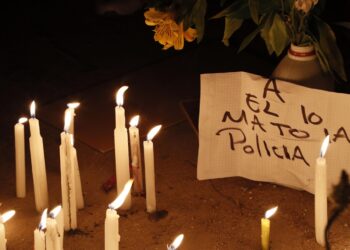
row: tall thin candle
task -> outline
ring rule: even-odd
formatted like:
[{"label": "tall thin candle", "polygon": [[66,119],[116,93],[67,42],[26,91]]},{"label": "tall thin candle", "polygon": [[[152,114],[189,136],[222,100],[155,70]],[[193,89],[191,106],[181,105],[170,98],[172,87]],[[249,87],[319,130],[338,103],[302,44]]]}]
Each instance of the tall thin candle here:
[{"label": "tall thin candle", "polygon": [[133,189],[135,193],[142,193],[143,191],[143,179],[142,166],[141,153],[140,142],[139,131],[138,126],[140,117],[141,116],[137,115],[130,120],[129,125],[130,123],[129,132],[130,150],[132,171],[134,182]]},{"label": "tall thin candle", "polygon": [[261,242],[262,250],[269,250],[270,240],[270,217],[274,215],[276,212],[278,208],[279,207],[274,207],[274,208],[267,210],[265,214],[265,217],[261,219]]},{"label": "tall thin candle", "polygon": [[26,184],[25,163],[25,138],[24,123],[28,121],[27,117],[22,117],[14,127],[15,141],[15,153],[16,175],[16,193],[17,197],[22,198],[26,197]]},{"label": "tall thin candle", "polygon": [[145,171],[146,196],[146,205],[147,211],[148,213],[152,213],[156,211],[156,202],[155,181],[154,159],[154,155],[153,144],[152,140],[157,133],[158,133],[161,128],[161,124],[151,129],[147,135],[147,140],[143,142],[144,149]]},{"label": "tall thin candle", "polygon": [[35,102],[33,101],[30,107],[31,118],[29,119],[30,131],[30,136],[29,140],[30,146],[30,151],[32,167],[32,171],[34,188],[34,192],[36,208],[38,212],[43,211],[48,205],[48,192],[45,161],[44,153],[43,140],[40,134],[39,120],[35,118],[36,108]]},{"label": "tall thin candle", "polygon": [[[114,132],[115,159],[116,169],[116,175],[117,191],[119,195],[123,189],[123,188],[126,183],[130,178],[129,163],[129,154],[128,137],[127,130],[125,126],[125,111],[122,105],[123,105],[124,100],[123,96],[125,92],[128,88],[127,86],[122,86],[117,92],[116,97],[116,101],[117,105],[115,108],[115,112],[116,126]],[[130,194],[128,194],[124,203],[121,208],[124,209],[129,209],[131,206],[131,198]]]},{"label": "tall thin candle", "polygon": [[120,207],[121,207],[123,203],[129,194],[130,192],[131,187],[133,183],[133,180],[129,180],[125,185],[123,189],[116,199],[110,204],[109,205],[107,211],[106,209],[105,228],[105,250],[118,250],[119,248],[120,235],[119,234],[119,215],[118,215],[116,210]]},{"label": "tall thin candle", "polygon": [[325,156],[329,143],[329,136],[327,136],[322,143],[320,155],[316,160],[315,175],[315,197],[314,195],[315,201],[315,232],[316,240],[321,246],[325,246],[325,230],[327,223],[328,218],[327,213],[327,166]]}]

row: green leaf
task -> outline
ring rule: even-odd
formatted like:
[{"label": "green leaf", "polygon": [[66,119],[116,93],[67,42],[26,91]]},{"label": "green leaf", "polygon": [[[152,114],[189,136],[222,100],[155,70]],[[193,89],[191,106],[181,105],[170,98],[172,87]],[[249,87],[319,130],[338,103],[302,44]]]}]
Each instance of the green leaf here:
[{"label": "green leaf", "polygon": [[257,24],[259,23],[259,0],[248,0],[249,8],[252,20]]},{"label": "green leaf", "polygon": [[316,18],[317,25],[319,36],[319,43],[320,49],[324,55],[326,57],[329,64],[332,68],[339,76],[341,78],[345,81],[347,81],[347,77],[344,69],[344,65],[343,58],[339,49],[337,45],[335,36],[332,30],[329,25],[318,18]]},{"label": "green leaf", "polygon": [[242,42],[238,51],[238,53],[240,52],[248,46],[251,42],[257,35],[260,31],[260,28],[259,27],[251,33],[246,37],[245,38]]},{"label": "green leaf", "polygon": [[279,14],[275,13],[273,21],[270,29],[268,32],[268,39],[273,50],[276,54],[278,56],[283,52],[286,47],[290,42],[290,38],[289,38],[286,25]]},{"label": "green leaf", "polygon": [[202,39],[204,34],[205,24],[205,17],[207,5],[207,1],[205,0],[196,0],[196,2],[194,5],[192,9],[191,18],[194,25],[197,31],[197,36],[198,34],[197,40],[198,44]]},{"label": "green leaf", "polygon": [[229,40],[230,38],[234,33],[236,31],[240,28],[243,22],[244,21],[240,19],[236,19],[229,16],[225,17],[225,26],[224,35],[222,40],[225,45],[228,46],[229,46]]},{"label": "green leaf", "polygon": [[232,18],[241,19],[246,19],[250,18],[250,13],[248,3],[246,0],[238,0],[234,2],[226,8],[217,14],[210,18],[211,19],[216,19],[221,18],[227,16],[231,16]]}]

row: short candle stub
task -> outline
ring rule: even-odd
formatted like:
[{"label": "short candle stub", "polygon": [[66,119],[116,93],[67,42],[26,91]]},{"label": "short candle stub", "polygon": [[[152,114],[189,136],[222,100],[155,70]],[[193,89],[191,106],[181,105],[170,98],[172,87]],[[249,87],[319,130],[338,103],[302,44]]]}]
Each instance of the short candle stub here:
[{"label": "short candle stub", "polygon": [[329,144],[329,140],[330,136],[328,134],[325,139],[323,141],[321,146],[320,155],[321,158],[324,158],[328,148]]}]

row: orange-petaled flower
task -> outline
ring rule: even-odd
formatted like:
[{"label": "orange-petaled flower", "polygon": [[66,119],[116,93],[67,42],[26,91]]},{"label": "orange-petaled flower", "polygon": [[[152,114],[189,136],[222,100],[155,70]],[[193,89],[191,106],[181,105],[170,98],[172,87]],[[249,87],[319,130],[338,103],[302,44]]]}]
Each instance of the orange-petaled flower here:
[{"label": "orange-petaled flower", "polygon": [[150,26],[155,26],[154,32],[155,32],[154,36],[154,40],[158,42],[164,46],[163,49],[167,49],[173,46],[175,50],[179,50],[183,49],[185,40],[191,42],[195,40],[197,36],[196,30],[192,28],[188,28],[185,32],[183,26],[183,22],[178,24],[176,23],[172,14],[167,12],[161,12],[154,9],[156,8],[151,8],[144,13],[145,19],[145,23]]}]

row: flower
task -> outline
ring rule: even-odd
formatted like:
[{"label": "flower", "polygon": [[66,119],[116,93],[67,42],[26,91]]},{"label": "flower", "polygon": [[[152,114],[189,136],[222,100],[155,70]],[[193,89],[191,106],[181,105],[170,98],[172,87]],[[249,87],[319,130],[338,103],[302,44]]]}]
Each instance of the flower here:
[{"label": "flower", "polygon": [[150,8],[149,10],[144,13],[145,19],[145,23],[150,26],[155,26],[154,32],[155,32],[154,36],[154,40],[158,42],[164,46],[163,49],[167,49],[173,46],[175,50],[179,50],[183,49],[184,45],[184,40],[191,42],[195,40],[197,36],[196,30],[192,28],[188,28],[185,32],[183,26],[183,22],[176,23],[173,16],[171,12],[164,12],[158,11],[154,8]]},{"label": "flower", "polygon": [[296,9],[304,12],[304,13],[308,13],[312,7],[316,5],[318,2],[318,0],[296,0],[295,3],[295,7]]}]

